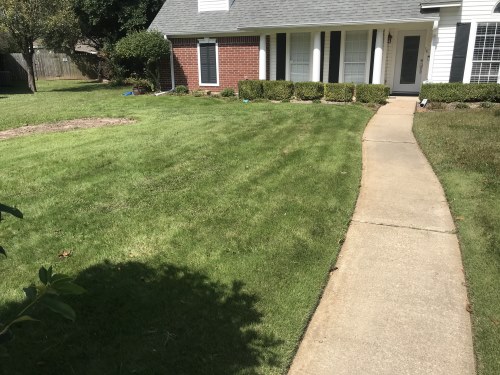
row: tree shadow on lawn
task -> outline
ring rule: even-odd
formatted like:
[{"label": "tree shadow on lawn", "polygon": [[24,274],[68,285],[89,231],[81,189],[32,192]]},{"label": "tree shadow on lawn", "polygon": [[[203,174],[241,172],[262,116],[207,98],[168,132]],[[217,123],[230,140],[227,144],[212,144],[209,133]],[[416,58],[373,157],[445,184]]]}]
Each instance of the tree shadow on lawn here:
[{"label": "tree shadow on lawn", "polygon": [[[105,263],[85,269],[75,281],[87,289],[87,294],[65,299],[75,308],[78,320],[74,323],[63,321],[44,311],[34,315],[41,318],[40,323],[27,323],[14,329],[15,339],[8,346],[9,357],[2,360],[5,374],[162,374],[255,374],[259,365],[263,363],[276,366],[274,348],[281,343],[274,338],[262,334],[254,328],[262,320],[262,314],[254,308],[258,298],[254,295],[244,292],[242,282],[235,282],[229,286],[211,280],[201,273],[167,264],[154,268],[138,262],[115,264]],[[4,318],[13,316],[22,308],[17,303],[2,309]]]}]

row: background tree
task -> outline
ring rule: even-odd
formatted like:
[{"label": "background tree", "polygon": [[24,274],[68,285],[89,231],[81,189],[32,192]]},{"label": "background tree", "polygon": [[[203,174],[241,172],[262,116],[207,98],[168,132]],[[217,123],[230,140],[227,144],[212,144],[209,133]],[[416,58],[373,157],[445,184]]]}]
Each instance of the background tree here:
[{"label": "background tree", "polygon": [[143,77],[148,79],[152,82],[154,90],[160,90],[160,59],[168,55],[169,51],[169,45],[161,33],[157,32],[142,31],[132,33],[118,41],[115,48],[115,53],[118,58],[123,60],[136,68],[136,73]]},{"label": "background tree", "polygon": [[75,33],[74,29],[68,30],[67,28],[76,26],[76,18],[67,19],[73,14],[72,3],[73,0],[0,0],[0,25],[7,30],[13,42],[15,47],[22,55],[26,63],[28,71],[28,80],[29,88],[35,93],[36,87],[33,61],[34,51],[34,42],[39,39],[43,39],[50,40],[50,34],[56,30],[60,30],[59,34],[74,35]]},{"label": "background tree", "polygon": [[166,0],[74,0],[74,10],[78,20],[83,37],[87,41],[97,50],[101,50],[108,45],[113,45],[120,39],[132,32],[137,31],[142,31],[148,27]]}]

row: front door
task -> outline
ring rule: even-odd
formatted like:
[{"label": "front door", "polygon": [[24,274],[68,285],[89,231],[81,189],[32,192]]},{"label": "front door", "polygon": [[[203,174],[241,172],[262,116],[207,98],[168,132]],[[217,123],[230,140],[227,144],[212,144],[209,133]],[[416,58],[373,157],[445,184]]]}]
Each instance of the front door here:
[{"label": "front door", "polygon": [[400,31],[398,37],[398,41],[396,59],[395,75],[394,79],[393,92],[410,93],[419,93],[422,82],[422,75],[424,63],[424,44],[426,35],[426,31]]},{"label": "front door", "polygon": [[311,37],[310,33],[291,33],[290,50],[290,80],[294,82],[310,81],[310,59]]}]

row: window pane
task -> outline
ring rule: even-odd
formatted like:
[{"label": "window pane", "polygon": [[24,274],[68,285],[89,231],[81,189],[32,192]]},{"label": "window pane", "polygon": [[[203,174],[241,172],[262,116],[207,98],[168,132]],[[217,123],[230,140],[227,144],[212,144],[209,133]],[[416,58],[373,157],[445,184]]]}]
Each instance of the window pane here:
[{"label": "window pane", "polygon": [[368,40],[368,31],[346,31],[344,64],[344,82],[365,83]]},{"label": "window pane", "polygon": [[414,84],[416,81],[416,76],[418,61],[420,41],[420,36],[406,36],[404,40],[403,53],[400,84]]},{"label": "window pane", "polygon": [[199,47],[200,59],[200,66],[201,84],[217,84],[217,78],[216,45],[215,43],[200,43]]}]

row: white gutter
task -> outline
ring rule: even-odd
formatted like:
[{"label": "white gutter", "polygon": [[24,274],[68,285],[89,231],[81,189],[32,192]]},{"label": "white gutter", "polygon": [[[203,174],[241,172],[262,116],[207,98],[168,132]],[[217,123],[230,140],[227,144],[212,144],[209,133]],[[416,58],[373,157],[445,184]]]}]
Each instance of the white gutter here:
[{"label": "white gutter", "polygon": [[175,88],[175,76],[174,67],[173,50],[173,46],[172,42],[168,39],[167,35],[164,35],[164,39],[169,42],[170,46],[170,61],[171,81],[171,86],[172,84],[171,90],[167,91],[169,92],[173,92]]},{"label": "white gutter", "polygon": [[441,3],[427,4],[421,4],[421,9],[426,9],[443,8],[454,7],[458,7],[462,6],[462,3],[460,2],[455,2],[451,3],[445,3],[439,4]]}]

